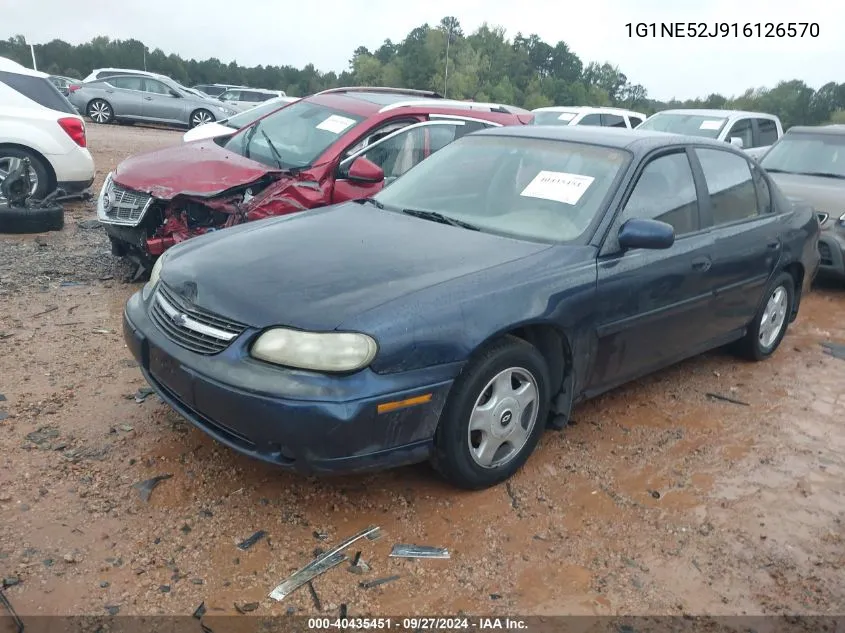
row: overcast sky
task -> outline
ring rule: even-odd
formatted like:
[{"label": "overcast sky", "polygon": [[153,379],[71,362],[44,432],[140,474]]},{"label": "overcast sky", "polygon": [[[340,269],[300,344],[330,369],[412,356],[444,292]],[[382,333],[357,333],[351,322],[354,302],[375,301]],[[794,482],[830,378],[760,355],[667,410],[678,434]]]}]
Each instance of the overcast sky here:
[{"label": "overcast sky", "polygon": [[[505,27],[508,35],[536,33],[551,45],[562,39],[584,61],[608,61],[619,66],[632,82],[643,84],[654,99],[687,98],[718,92],[726,96],[737,95],[749,87],[772,86],[780,80],[798,78],[817,88],[829,81],[845,82],[845,4],[836,0],[709,0],[695,3],[681,0],[592,0],[566,3],[553,0],[425,0],[418,4],[404,0],[314,0],[295,2],[288,0],[155,0],[116,3],[112,0],[0,0],[3,7],[0,37],[22,34],[35,44],[59,38],[76,44],[102,34],[121,39],[133,38],[187,58],[203,59],[214,56],[226,62],[234,60],[243,65],[288,64],[300,67],[310,62],[321,70],[344,71],[353,50],[361,44],[374,50],[386,37],[398,42],[413,28],[427,22],[434,26],[446,15],[456,16],[467,34],[484,22]],[[817,22],[820,26],[819,38],[764,38],[684,39],[628,38],[626,22],[713,22],[762,23]]]}]

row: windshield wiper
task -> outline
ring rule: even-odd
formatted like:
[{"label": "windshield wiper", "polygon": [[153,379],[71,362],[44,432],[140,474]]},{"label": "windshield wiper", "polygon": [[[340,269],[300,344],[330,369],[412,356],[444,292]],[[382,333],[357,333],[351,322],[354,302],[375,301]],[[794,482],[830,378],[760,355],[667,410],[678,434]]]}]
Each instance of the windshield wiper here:
[{"label": "windshield wiper", "polygon": [[279,168],[285,170],[281,155],[270,138],[263,129],[260,131],[267,142],[273,154]]},{"label": "windshield wiper", "polygon": [[797,172],[802,175],[833,178],[840,179],[845,179],[845,175],[838,174],[825,172]]},{"label": "windshield wiper", "polygon": [[786,170],[779,169],[773,168],[766,168],[764,167],[768,173],[793,173]]},{"label": "windshield wiper", "polygon": [[250,147],[253,137],[261,124],[257,123],[246,132],[244,140],[244,155],[246,158],[250,158]]},{"label": "windshield wiper", "polygon": [[367,203],[371,204],[375,206],[379,209],[385,209],[385,205],[372,197],[365,197],[367,198],[356,199],[355,202],[363,205],[363,204]]},{"label": "windshield wiper", "polygon": [[475,225],[432,211],[419,210],[413,209],[403,209],[402,212],[409,215],[423,219],[429,220],[440,223],[472,230],[478,231],[481,229]]}]

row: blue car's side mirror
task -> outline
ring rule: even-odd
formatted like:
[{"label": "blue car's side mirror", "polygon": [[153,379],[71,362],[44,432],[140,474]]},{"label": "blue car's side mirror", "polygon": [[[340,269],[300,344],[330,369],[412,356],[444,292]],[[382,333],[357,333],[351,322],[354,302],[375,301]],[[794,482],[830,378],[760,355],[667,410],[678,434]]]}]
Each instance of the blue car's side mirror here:
[{"label": "blue car's side mirror", "polygon": [[618,235],[618,244],[623,251],[633,249],[668,249],[674,244],[675,236],[674,229],[670,224],[656,220],[650,219],[633,218],[628,220],[620,227]]}]

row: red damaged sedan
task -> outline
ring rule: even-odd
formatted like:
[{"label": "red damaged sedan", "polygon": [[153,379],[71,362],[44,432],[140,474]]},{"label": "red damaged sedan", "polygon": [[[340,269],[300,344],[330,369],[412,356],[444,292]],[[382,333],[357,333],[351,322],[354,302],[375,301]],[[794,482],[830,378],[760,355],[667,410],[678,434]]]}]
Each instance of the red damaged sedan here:
[{"label": "red damaged sedan", "polygon": [[114,254],[130,257],[145,268],[166,249],[191,237],[242,223],[370,196],[418,163],[457,138],[483,128],[531,123],[533,116],[526,110],[508,105],[446,100],[436,93],[401,89],[348,87],[328,90],[285,106],[231,135],[190,143],[128,158],[107,176],[97,203],[98,218],[108,232]]}]

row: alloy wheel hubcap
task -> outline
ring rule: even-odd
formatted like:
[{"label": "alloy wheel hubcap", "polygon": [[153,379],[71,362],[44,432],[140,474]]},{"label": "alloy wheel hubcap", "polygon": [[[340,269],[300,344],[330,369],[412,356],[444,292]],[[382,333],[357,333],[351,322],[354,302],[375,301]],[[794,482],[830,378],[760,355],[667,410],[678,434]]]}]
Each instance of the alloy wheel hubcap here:
[{"label": "alloy wheel hubcap", "polygon": [[105,123],[109,119],[110,113],[109,107],[104,103],[95,103],[91,106],[89,114],[96,122],[101,123]]},{"label": "alloy wheel hubcap", "polygon": [[[0,182],[3,182],[10,172],[19,168],[21,163],[21,158],[5,156],[0,155]],[[38,187],[38,175],[34,168],[30,165],[29,172],[30,180],[32,185],[30,195],[34,194]],[[5,199],[0,193],[0,200],[5,201]]]},{"label": "alloy wheel hubcap", "polygon": [[195,125],[200,125],[211,122],[211,116],[204,112],[201,112],[194,115],[194,121]]},{"label": "alloy wheel hubcap", "polygon": [[538,402],[539,392],[535,378],[527,369],[513,367],[500,372],[488,382],[477,399],[472,411],[468,431],[468,439],[470,454],[474,462],[484,468],[498,468],[512,461],[527,443],[538,417]]},{"label": "alloy wheel hubcap", "polygon": [[762,318],[759,330],[759,342],[762,348],[766,350],[772,346],[778,337],[786,319],[788,295],[786,289],[782,286],[778,286],[772,293],[766,305]]}]

